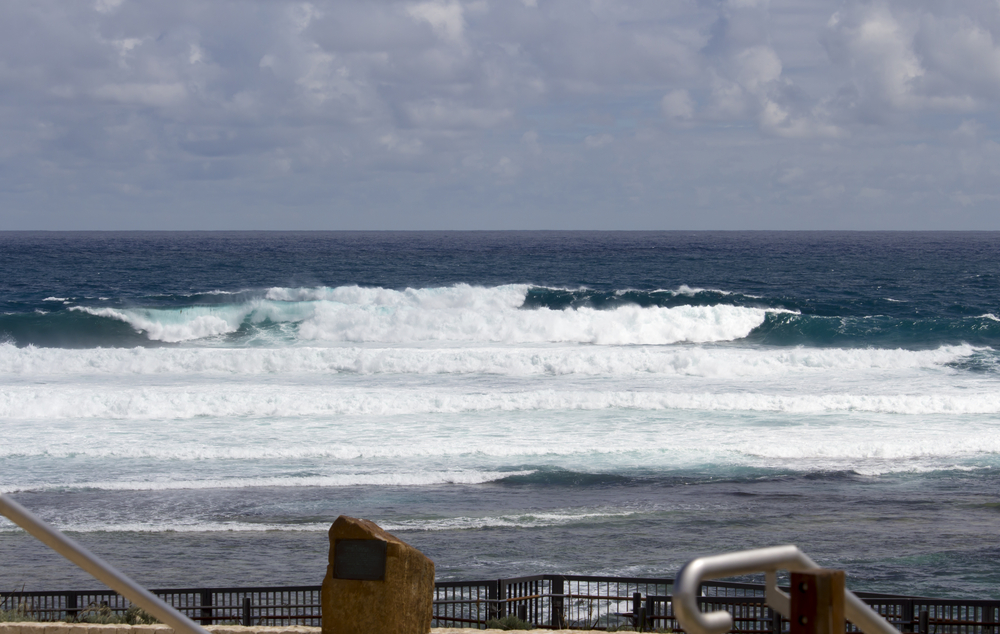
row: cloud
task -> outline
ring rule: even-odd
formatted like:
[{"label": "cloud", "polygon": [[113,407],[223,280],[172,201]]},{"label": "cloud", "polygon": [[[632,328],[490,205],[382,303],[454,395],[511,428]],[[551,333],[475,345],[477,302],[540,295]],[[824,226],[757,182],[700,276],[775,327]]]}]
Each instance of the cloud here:
[{"label": "cloud", "polygon": [[609,134],[605,133],[603,134],[586,136],[584,140],[586,146],[590,148],[598,148],[606,146],[610,144],[614,141],[614,137]]},{"label": "cloud", "polygon": [[687,120],[693,117],[695,110],[695,105],[688,91],[683,89],[675,89],[666,94],[661,100],[661,108],[665,116],[670,119],[679,120]]},{"label": "cloud", "polygon": [[823,40],[832,62],[847,71],[848,81],[840,90],[842,109],[848,114],[866,122],[886,122],[897,112],[939,111],[960,113],[995,106],[1000,95],[1000,48],[996,47],[994,33],[998,27],[996,17],[985,19],[964,12],[967,3],[864,3],[852,1],[830,18]]},{"label": "cloud", "polygon": [[436,1],[420,3],[409,7],[408,12],[414,18],[428,23],[440,37],[456,42],[462,42],[464,33],[465,25],[462,6],[458,1]]},{"label": "cloud", "polygon": [[409,115],[409,119],[413,125],[419,128],[431,128],[439,130],[469,128],[492,128],[501,124],[512,116],[512,112],[507,109],[489,108],[478,108],[455,102],[438,99],[432,99],[419,102],[404,104],[404,108]]},{"label": "cloud", "polygon": [[689,217],[708,226],[874,223],[884,216],[854,215],[830,206],[846,200],[870,202],[913,223],[924,208],[928,223],[951,207],[989,224],[998,187],[992,133],[1000,124],[1000,9],[975,0],[845,0],[834,7],[820,0],[687,2],[623,2],[435,0],[269,2],[262,0],[182,0],[157,4],[110,0],[81,3],[13,0],[0,9],[0,134],[0,207],[25,227],[238,226],[243,213],[259,226],[279,222],[268,210],[296,206],[303,226],[343,226],[360,218],[381,225],[446,226],[477,219],[530,226],[577,227],[578,213],[599,224],[602,210],[631,215],[615,226],[673,226]]},{"label": "cloud", "polygon": [[163,108],[176,106],[184,101],[187,95],[185,87],[181,83],[159,84],[149,84],[127,83],[101,86],[95,89],[93,94],[99,99],[105,99],[128,105],[149,106]]},{"label": "cloud", "polygon": [[96,0],[94,7],[95,10],[101,13],[111,13],[118,9],[123,4],[124,0]]}]

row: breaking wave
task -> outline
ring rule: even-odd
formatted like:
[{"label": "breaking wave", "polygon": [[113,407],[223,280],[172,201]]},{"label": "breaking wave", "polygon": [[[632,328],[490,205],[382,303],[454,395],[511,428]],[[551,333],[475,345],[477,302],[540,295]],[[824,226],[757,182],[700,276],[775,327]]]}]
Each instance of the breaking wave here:
[{"label": "breaking wave", "polygon": [[606,310],[585,306],[556,309],[545,307],[522,309],[530,287],[521,284],[487,288],[459,284],[452,287],[398,290],[356,287],[294,289],[273,287],[260,298],[233,305],[218,304],[167,309],[73,306],[69,310],[126,323],[151,340],[171,343],[199,340],[234,333],[248,327],[286,324],[294,326],[293,338],[300,341],[412,343],[427,342],[459,342],[641,344],[726,341],[742,338],[764,322],[768,309],[728,305],[643,306],[629,302]]}]

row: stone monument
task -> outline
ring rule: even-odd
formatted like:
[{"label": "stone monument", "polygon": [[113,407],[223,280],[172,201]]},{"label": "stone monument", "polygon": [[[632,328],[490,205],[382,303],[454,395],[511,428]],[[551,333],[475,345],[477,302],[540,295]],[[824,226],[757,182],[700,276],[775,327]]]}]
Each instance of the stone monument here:
[{"label": "stone monument", "polygon": [[371,521],[341,516],[330,527],[329,564],[322,588],[322,634],[428,634],[431,626],[435,577],[433,562],[416,549],[383,530]]}]

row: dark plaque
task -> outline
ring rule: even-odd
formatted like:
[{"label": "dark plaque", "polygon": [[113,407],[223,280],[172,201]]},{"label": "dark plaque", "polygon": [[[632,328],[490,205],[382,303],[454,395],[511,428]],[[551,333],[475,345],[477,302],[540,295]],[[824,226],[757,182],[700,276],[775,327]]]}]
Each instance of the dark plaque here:
[{"label": "dark plaque", "polygon": [[387,541],[378,540],[337,539],[335,543],[333,578],[355,580],[384,580],[385,574]]}]

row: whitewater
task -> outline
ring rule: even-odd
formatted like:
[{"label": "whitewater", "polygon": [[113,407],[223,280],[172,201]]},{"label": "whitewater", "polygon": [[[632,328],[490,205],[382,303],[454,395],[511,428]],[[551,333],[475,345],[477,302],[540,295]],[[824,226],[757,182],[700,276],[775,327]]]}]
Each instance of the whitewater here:
[{"label": "whitewater", "polygon": [[[981,567],[997,560],[997,546],[974,535],[996,529],[1000,466],[1000,256],[994,234],[0,234],[3,295],[0,308],[0,488],[111,559],[120,548],[176,563],[146,581],[153,586],[247,585],[247,575],[265,575],[269,583],[314,583],[323,572],[325,528],[341,513],[368,517],[434,555],[442,579],[548,572],[669,576],[690,555],[792,542],[829,564],[847,567],[864,589],[901,591],[906,568],[950,570],[951,582],[924,577],[921,594],[963,594],[1000,578]],[[80,575],[49,561],[12,524],[0,520],[0,580],[44,589],[82,583]],[[230,557],[240,547],[269,554],[262,560]],[[962,517],[958,530],[944,518]]]}]

